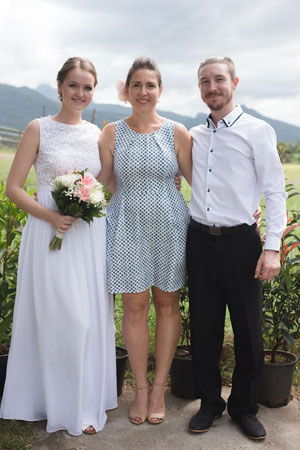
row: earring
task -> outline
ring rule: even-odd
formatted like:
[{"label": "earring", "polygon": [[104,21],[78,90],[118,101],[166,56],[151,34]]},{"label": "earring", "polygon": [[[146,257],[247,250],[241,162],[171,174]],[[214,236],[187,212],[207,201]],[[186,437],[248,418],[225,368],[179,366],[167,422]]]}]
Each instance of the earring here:
[{"label": "earring", "polygon": [[58,92],[58,96],[60,101],[62,102],[62,93],[60,92]]}]

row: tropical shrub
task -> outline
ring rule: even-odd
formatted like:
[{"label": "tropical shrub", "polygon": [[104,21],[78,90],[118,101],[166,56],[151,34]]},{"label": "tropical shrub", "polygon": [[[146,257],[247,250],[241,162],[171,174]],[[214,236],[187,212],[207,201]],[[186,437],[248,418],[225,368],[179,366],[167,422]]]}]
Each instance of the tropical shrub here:
[{"label": "tropical shrub", "polygon": [[18,256],[22,230],[26,222],[27,214],[16,206],[14,203],[9,200],[5,193],[5,184],[2,180],[0,183],[0,345],[4,343],[9,344],[10,340],[13,314],[14,303],[16,291],[17,277]]},{"label": "tropical shrub", "polygon": [[[300,235],[299,231],[300,223],[300,213],[294,210],[288,218],[288,223],[281,240],[280,261],[281,265],[279,275],[273,280],[264,282],[263,289],[263,335],[265,347],[271,350],[271,362],[276,363],[276,351],[286,344],[294,345],[296,339],[300,339]],[[299,195],[295,191],[290,195]]]}]

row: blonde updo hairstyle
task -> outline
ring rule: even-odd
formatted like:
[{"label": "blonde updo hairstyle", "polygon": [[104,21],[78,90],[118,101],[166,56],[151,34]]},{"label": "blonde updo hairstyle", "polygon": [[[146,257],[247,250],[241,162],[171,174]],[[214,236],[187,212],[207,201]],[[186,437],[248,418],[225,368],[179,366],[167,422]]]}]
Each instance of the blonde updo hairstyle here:
[{"label": "blonde updo hairstyle", "polygon": [[[95,68],[91,61],[86,58],[78,57],[71,57],[65,62],[59,71],[57,75],[57,82],[63,83],[68,73],[72,70],[76,68],[79,68],[85,70],[93,75],[95,81],[94,83],[94,87],[96,86],[98,82],[97,77],[97,73]],[[62,96],[61,92],[58,92],[59,96],[59,100],[62,101]]]}]

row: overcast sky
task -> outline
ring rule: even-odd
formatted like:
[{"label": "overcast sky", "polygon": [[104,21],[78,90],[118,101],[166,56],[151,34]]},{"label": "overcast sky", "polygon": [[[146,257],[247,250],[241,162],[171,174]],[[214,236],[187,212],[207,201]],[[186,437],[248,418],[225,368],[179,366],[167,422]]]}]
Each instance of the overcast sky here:
[{"label": "overcast sky", "polygon": [[125,78],[132,61],[138,56],[150,56],[156,60],[162,73],[164,91],[160,100],[159,108],[191,116],[207,111],[199,95],[196,72],[200,62],[210,55],[219,54],[231,56],[235,62],[240,83],[236,92],[236,102],[257,110],[261,114],[300,126],[300,0],[217,0],[213,1],[195,0],[0,0],[0,83],[36,88],[38,84],[49,84],[54,87],[57,71],[69,56],[86,56],[95,64],[99,77],[99,83],[95,95],[95,101],[99,103],[120,103],[117,98],[115,84],[118,79]]}]

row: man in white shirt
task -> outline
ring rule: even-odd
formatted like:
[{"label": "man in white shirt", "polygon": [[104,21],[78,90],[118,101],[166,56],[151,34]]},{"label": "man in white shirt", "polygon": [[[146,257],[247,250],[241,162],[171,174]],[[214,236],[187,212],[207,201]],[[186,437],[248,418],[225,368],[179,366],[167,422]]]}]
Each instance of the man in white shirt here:
[{"label": "man in white shirt", "polygon": [[[278,274],[280,267],[279,254],[280,242],[286,223],[286,198],[284,176],[277,150],[275,132],[267,123],[243,112],[241,106],[235,106],[233,94],[239,83],[233,61],[226,57],[210,57],[201,64],[198,71],[199,86],[202,98],[211,111],[206,124],[192,128],[193,149],[192,197],[190,207],[191,222],[189,226],[187,242],[187,263],[188,267],[193,360],[196,394],[201,400],[201,408],[190,421],[189,431],[201,433],[208,430],[216,417],[221,415],[227,405],[221,396],[221,379],[219,367],[219,360],[223,344],[225,312],[228,305],[234,333],[234,345],[236,361],[232,382],[232,389],[227,406],[228,412],[250,439],[263,439],[267,433],[256,417],[258,392],[263,364],[263,351],[261,331],[261,281],[271,279]],[[263,251],[253,215],[263,193],[266,205],[266,238]]]}]

